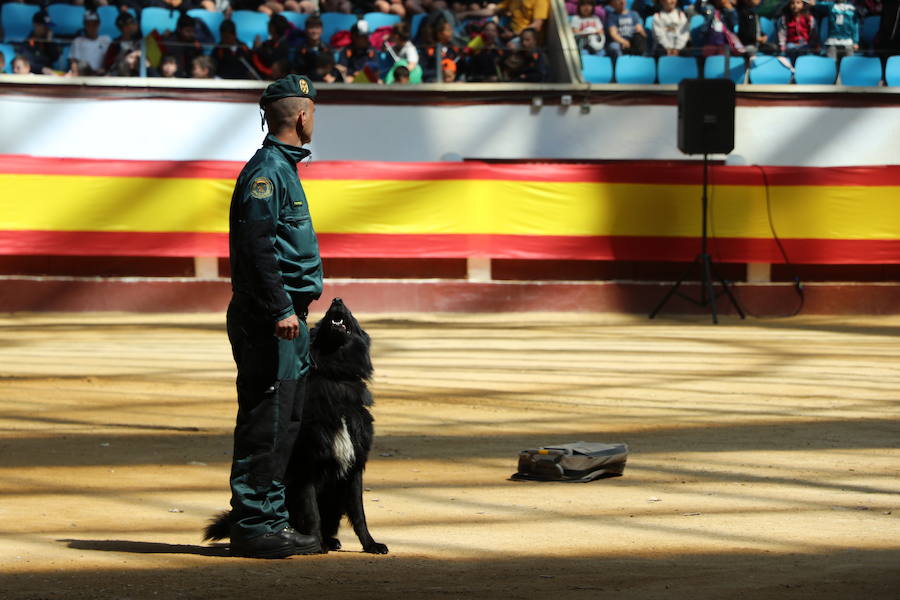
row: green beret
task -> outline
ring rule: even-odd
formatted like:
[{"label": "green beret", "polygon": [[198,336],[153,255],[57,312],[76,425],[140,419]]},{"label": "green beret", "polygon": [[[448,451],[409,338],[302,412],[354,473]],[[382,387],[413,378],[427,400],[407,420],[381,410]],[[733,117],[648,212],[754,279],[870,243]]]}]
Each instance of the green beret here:
[{"label": "green beret", "polygon": [[308,77],[294,74],[290,74],[272,83],[266,88],[259,101],[260,106],[263,107],[270,102],[284,98],[291,97],[309,98],[314,100],[316,96],[316,91],[311,80]]}]

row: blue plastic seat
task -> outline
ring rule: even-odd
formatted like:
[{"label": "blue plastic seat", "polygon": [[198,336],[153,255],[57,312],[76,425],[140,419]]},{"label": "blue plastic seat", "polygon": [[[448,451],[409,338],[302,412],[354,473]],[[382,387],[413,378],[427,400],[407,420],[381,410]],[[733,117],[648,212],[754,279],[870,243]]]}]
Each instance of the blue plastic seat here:
[{"label": "blue plastic seat", "polygon": [[697,78],[699,75],[696,59],[694,57],[672,56],[663,56],[659,58],[657,67],[658,71],[659,84],[677,84],[683,79]]},{"label": "blue plastic seat", "polygon": [[368,22],[370,33],[381,27],[392,26],[401,21],[401,17],[397,15],[379,12],[369,12],[364,15],[363,19]]},{"label": "blue plastic seat", "polygon": [[417,36],[422,23],[427,15],[425,13],[421,13],[413,16],[411,23],[411,39],[415,40]]},{"label": "blue plastic seat", "polygon": [[[20,42],[26,40],[32,29],[32,19],[34,14],[39,10],[39,6],[15,3],[4,3],[2,6],[2,16],[0,16],[0,20],[4,34],[4,41],[8,43],[13,42]],[[12,58],[7,58],[7,65],[11,62]]]},{"label": "blue plastic seat", "polygon": [[888,58],[885,68],[885,84],[888,86],[895,87],[900,86],[900,55],[895,55]]},{"label": "blue plastic seat", "polygon": [[610,57],[581,54],[582,66],[582,71],[584,78],[587,83],[602,84],[607,84],[612,81],[613,71],[612,62]]},{"label": "blue plastic seat", "polygon": [[305,29],[306,22],[309,15],[304,13],[300,13],[292,11],[282,11],[282,15],[292,24],[297,28],[303,30]]},{"label": "blue plastic seat", "polygon": [[220,12],[205,10],[207,9],[192,9],[186,12],[190,16],[204,23],[209,30],[216,42],[220,42],[220,27],[224,19],[224,14]]},{"label": "blue plastic seat", "polygon": [[750,84],[789,84],[793,75],[791,71],[778,57],[761,55],[757,55],[751,59],[751,65],[749,75]]},{"label": "blue plastic seat", "polygon": [[745,80],[747,68],[743,57],[731,56],[728,65],[728,73],[726,74],[725,63],[725,56],[721,55],[714,55],[706,58],[704,62],[703,71],[703,78],[709,79],[730,77],[736,85],[743,84]]},{"label": "blue plastic seat", "polygon": [[5,43],[0,43],[0,51],[3,55],[5,60],[5,65],[2,73],[12,73],[12,62],[16,55],[15,48],[11,44]]},{"label": "blue plastic seat", "polygon": [[796,84],[808,84],[831,85],[835,83],[837,72],[837,68],[835,62],[832,58],[813,55],[804,55],[797,58],[795,65],[795,72],[794,76]]},{"label": "blue plastic seat", "polygon": [[636,84],[651,84],[655,83],[656,77],[656,64],[654,58],[642,56],[623,55],[618,58],[615,64],[615,77],[617,83]]},{"label": "blue plastic seat", "polygon": [[876,35],[880,27],[881,21],[881,15],[867,16],[863,21],[860,33],[860,45],[863,47],[872,47]]},{"label": "blue plastic seat", "polygon": [[48,6],[47,9],[50,19],[53,24],[53,32],[55,36],[68,37],[73,37],[84,28],[84,20],[85,10],[84,6],[56,3]]},{"label": "blue plastic seat", "polygon": [[774,44],[778,42],[775,38],[776,34],[776,28],[774,20],[766,17],[759,17],[759,22],[760,30],[764,35],[768,36],[768,42]]},{"label": "blue plastic seat", "polygon": [[141,10],[140,21],[142,35],[146,36],[155,30],[161,35],[168,31],[174,31],[180,14],[176,11],[172,11],[159,7],[148,7]]},{"label": "blue plastic seat", "polygon": [[860,56],[855,55],[842,58],[840,66],[840,76],[841,84],[845,86],[875,87],[879,86],[882,78],[882,66],[880,58]]},{"label": "blue plastic seat", "polygon": [[255,40],[258,35],[262,42],[269,38],[268,26],[269,20],[269,15],[256,11],[242,10],[237,10],[232,13],[232,20],[235,25],[237,38],[251,49],[254,47]]},{"label": "blue plastic seat", "polygon": [[350,30],[352,26],[356,23],[357,19],[356,15],[333,12],[326,12],[321,14],[323,29],[322,39],[326,44],[330,43],[331,37],[338,31]]},{"label": "blue plastic seat", "polygon": [[113,39],[119,36],[121,33],[115,23],[119,13],[118,7],[114,5],[104,5],[97,7],[96,12],[100,19],[100,25],[99,34],[108,36]]}]

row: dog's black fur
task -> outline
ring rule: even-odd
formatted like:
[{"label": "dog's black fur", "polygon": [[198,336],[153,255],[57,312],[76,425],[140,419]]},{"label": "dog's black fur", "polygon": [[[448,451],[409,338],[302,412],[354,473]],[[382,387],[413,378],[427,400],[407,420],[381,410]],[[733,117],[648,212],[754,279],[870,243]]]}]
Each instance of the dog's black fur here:
[{"label": "dog's black fur", "polygon": [[[286,475],[287,506],[291,524],[297,531],[319,537],[322,552],[340,549],[341,545],[336,536],[342,516],[347,516],[366,553],[387,554],[387,546],[375,541],[368,531],[362,499],[363,489],[362,477],[374,436],[373,419],[368,409],[373,403],[367,384],[373,373],[370,355],[370,338],[340,298],[335,298],[323,318],[310,332],[310,354],[313,366],[309,374],[306,400],[303,411],[301,428]],[[230,512],[225,512],[216,517],[205,530],[205,539],[223,539],[229,536]]]}]

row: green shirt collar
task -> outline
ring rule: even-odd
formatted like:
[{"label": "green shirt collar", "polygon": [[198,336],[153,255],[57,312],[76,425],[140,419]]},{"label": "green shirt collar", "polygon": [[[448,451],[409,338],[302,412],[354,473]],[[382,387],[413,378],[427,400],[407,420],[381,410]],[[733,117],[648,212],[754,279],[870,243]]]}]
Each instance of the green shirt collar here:
[{"label": "green shirt collar", "polygon": [[295,163],[298,163],[309,156],[312,153],[306,149],[284,143],[275,136],[271,134],[268,134],[263,143],[263,147],[274,147],[280,150],[291,160]]}]

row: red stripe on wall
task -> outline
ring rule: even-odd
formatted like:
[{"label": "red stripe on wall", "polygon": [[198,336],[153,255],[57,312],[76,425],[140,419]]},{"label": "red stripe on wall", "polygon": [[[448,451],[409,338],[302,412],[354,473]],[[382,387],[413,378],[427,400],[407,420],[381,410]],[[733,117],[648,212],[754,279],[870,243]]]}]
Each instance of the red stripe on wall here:
[{"label": "red stripe on wall", "polygon": [[[699,251],[699,238],[689,238],[616,236],[602,237],[573,236],[443,235],[319,234],[321,256],[332,258],[462,258],[473,256],[512,259],[691,261]],[[56,232],[52,231],[0,231],[0,254],[15,255],[114,256],[154,256],[167,257],[228,256],[227,233]],[[791,262],[813,264],[900,264],[900,240],[854,240],[786,239],[782,243]],[[784,258],[773,240],[753,238],[718,238],[710,240],[710,251],[715,261],[782,263]]]},{"label": "red stripe on wall", "polygon": [[[493,164],[474,161],[459,163],[415,163],[312,161],[299,164],[298,171],[302,180],[495,180],[576,183],[627,183],[673,185],[700,184],[703,168],[695,163],[640,161],[604,164],[560,164],[549,163]],[[226,161],[143,161],[37,157],[17,155],[0,155],[0,173],[124,177],[235,179],[242,168],[242,163]],[[900,165],[824,168],[802,167],[764,167],[770,186],[900,186]],[[764,185],[760,167],[711,166],[710,180],[713,185]]]}]

